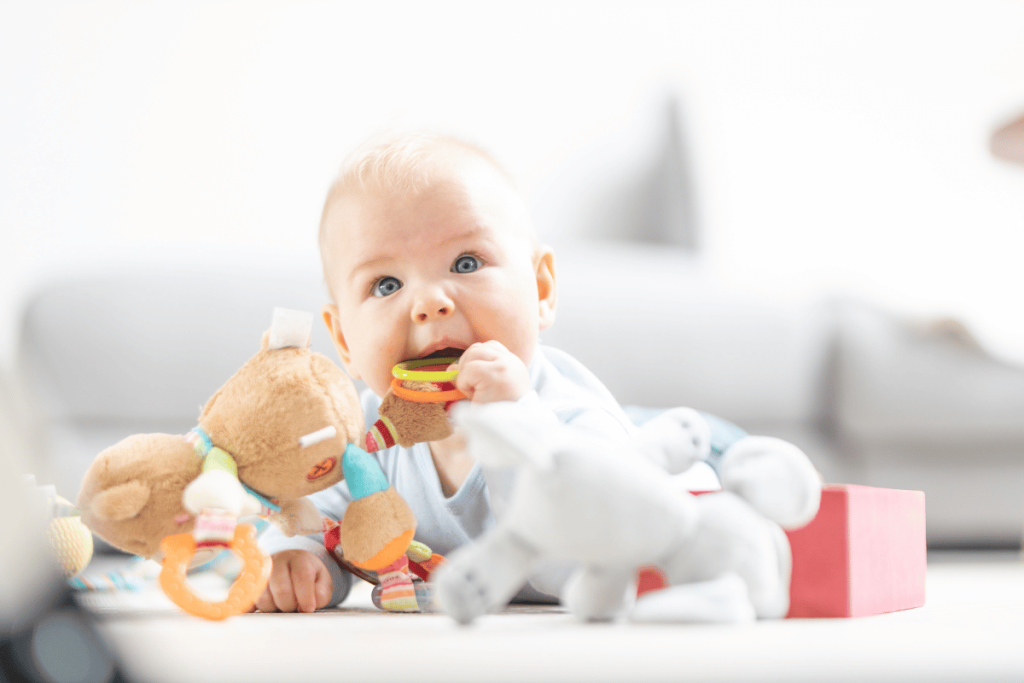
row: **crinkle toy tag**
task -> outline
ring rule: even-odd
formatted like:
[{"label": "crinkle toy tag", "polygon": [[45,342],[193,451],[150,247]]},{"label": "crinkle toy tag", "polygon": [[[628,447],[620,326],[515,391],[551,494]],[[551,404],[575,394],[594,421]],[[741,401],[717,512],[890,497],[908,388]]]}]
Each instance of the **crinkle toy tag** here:
[{"label": "crinkle toy tag", "polygon": [[279,349],[293,347],[304,349],[308,347],[310,343],[313,321],[313,314],[308,312],[276,307],[273,312],[272,325],[269,333],[268,344],[268,349]]}]

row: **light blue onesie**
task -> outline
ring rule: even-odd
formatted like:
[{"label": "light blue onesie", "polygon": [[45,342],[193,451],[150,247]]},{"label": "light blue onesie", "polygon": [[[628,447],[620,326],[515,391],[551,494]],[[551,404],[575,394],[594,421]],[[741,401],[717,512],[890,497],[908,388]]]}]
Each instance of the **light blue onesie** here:
[{"label": "light blue onesie", "polygon": [[[409,504],[417,519],[416,540],[426,544],[435,552],[445,555],[466,544],[491,527],[495,520],[492,506],[500,510],[512,483],[510,472],[488,472],[486,476],[478,464],[474,466],[458,491],[448,499],[443,495],[428,445],[422,442],[408,449],[398,446],[374,453],[389,481]],[[592,433],[618,440],[635,437],[636,427],[602,383],[586,368],[566,353],[550,347],[538,346],[529,368],[532,389],[541,405],[551,410],[560,421],[583,427]],[[340,568],[327,552],[320,536],[286,537],[272,526],[261,538],[260,544],[268,554],[297,547],[316,553],[329,569],[334,585],[330,606],[336,605],[346,597],[351,587],[352,575]],[[541,568],[516,599],[523,600],[555,601],[558,589],[571,570],[566,564]],[[336,520],[342,517],[351,498],[347,484],[343,482],[310,497],[322,514]],[[361,397],[366,423],[374,424],[381,399],[366,389]]]}]

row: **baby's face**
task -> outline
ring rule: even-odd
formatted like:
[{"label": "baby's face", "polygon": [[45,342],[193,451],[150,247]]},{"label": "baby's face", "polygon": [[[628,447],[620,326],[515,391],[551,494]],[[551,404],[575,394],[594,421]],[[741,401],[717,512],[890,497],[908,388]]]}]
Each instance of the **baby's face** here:
[{"label": "baby's face", "polygon": [[473,159],[458,160],[424,192],[413,196],[350,194],[335,201],[325,216],[324,261],[336,306],[325,306],[325,317],[347,371],[382,396],[388,391],[393,364],[453,349],[462,351],[474,343],[496,339],[528,365],[541,328],[550,323],[554,284],[545,275],[552,267],[551,255],[541,258],[530,235],[525,208],[505,179],[487,163]]}]

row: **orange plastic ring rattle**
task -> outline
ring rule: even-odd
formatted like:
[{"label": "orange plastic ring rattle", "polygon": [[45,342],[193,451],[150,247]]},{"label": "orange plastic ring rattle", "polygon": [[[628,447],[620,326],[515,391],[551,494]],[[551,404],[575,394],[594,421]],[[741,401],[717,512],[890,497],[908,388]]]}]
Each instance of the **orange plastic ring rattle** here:
[{"label": "orange plastic ring rattle", "polygon": [[433,382],[453,382],[459,370],[419,370],[419,368],[430,366],[446,366],[456,362],[458,358],[448,358],[419,359],[398,363],[392,369],[393,378],[390,387],[393,393],[404,400],[421,403],[437,403],[462,400],[466,398],[465,394],[457,389],[438,391],[426,391],[410,389],[403,386],[402,381]]},{"label": "orange plastic ring rattle", "polygon": [[393,378],[390,387],[393,393],[400,398],[413,402],[426,403],[435,403],[461,400],[467,397],[464,393],[457,389],[433,392],[429,391],[413,390],[402,386],[402,381],[397,378]]},{"label": "orange plastic ring rattle", "polygon": [[166,537],[160,544],[165,555],[159,579],[162,588],[167,596],[177,605],[190,614],[211,620],[219,620],[249,611],[267,586],[272,566],[271,560],[256,544],[256,530],[252,525],[243,523],[236,526],[230,548],[240,556],[243,562],[242,571],[230,588],[226,600],[216,603],[202,599],[193,592],[186,579],[186,571],[196,549],[195,540],[191,533],[182,533]]}]

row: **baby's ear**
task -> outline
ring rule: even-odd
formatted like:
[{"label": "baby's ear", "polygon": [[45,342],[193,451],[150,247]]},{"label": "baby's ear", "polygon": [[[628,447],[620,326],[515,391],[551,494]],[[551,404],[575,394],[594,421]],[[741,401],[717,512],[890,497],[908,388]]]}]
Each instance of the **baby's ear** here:
[{"label": "baby's ear", "polygon": [[90,503],[90,510],[99,518],[114,521],[121,521],[136,517],[144,508],[150,497],[150,487],[140,480],[130,480],[130,481],[114,486],[99,493]]},{"label": "baby's ear", "polygon": [[332,341],[343,364],[346,370],[353,379],[361,379],[353,370],[350,363],[351,355],[343,332],[341,328],[339,311],[336,305],[332,304],[325,304],[321,310],[323,320],[327,328]]},{"label": "baby's ear", "polygon": [[542,246],[537,249],[535,257],[535,274],[537,283],[539,303],[539,329],[544,330],[551,326],[555,319],[555,315],[557,299],[556,275],[553,251],[550,247]]}]

